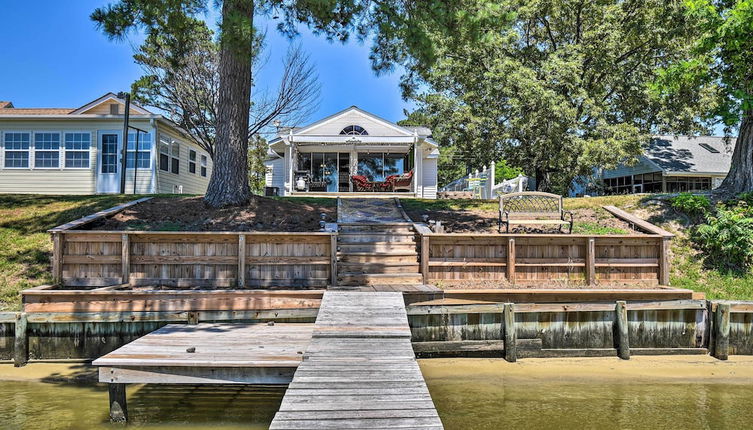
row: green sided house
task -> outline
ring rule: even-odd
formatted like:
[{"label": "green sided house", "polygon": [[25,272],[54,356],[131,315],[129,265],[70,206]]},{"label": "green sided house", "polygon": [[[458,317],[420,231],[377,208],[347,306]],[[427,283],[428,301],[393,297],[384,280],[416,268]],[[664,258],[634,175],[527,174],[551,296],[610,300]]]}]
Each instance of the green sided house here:
[{"label": "green sided house", "polygon": [[[119,193],[120,186],[125,101],[109,93],[79,108],[15,108],[11,102],[0,102],[0,193],[67,194],[96,194]],[[126,192],[139,194],[172,193],[204,194],[212,169],[209,154],[197,145],[188,133],[161,115],[153,113],[135,104],[131,104],[129,125],[135,128],[128,133],[126,159]]]}]

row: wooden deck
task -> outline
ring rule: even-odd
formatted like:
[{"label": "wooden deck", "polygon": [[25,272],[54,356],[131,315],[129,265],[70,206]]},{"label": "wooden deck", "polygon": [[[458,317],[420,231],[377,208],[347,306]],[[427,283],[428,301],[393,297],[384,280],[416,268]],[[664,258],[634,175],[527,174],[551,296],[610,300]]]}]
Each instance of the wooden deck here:
[{"label": "wooden deck", "polygon": [[441,429],[442,425],[416,361],[410,340],[411,336],[402,295],[395,292],[358,292],[328,291],[324,295],[311,342],[305,354],[304,360],[298,368],[270,429],[410,428],[428,428]]},{"label": "wooden deck", "polygon": [[226,324],[208,323],[194,325],[170,324],[136,340],[94,361],[92,365],[99,366],[99,381],[109,383],[111,419],[115,421],[127,421],[128,417],[126,402],[125,385],[130,383],[183,384],[286,384],[291,381],[296,368],[301,362],[312,335],[313,324]]}]

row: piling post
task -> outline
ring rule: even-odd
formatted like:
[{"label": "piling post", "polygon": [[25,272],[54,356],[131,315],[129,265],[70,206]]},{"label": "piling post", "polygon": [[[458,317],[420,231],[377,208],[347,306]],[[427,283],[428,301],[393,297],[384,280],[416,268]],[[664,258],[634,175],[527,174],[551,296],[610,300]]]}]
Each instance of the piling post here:
[{"label": "piling post", "polygon": [[246,238],[245,234],[240,233],[238,237],[238,243],[237,284],[239,288],[244,288],[246,284],[245,276],[246,274]]},{"label": "piling post", "polygon": [[713,356],[720,360],[727,360],[729,352],[730,317],[730,303],[716,303],[716,308],[713,314]]},{"label": "piling post", "polygon": [[507,362],[515,362],[517,359],[517,336],[515,322],[514,304],[510,303],[505,303],[503,307],[503,320],[502,324],[504,344],[504,357]]},{"label": "piling post", "polygon": [[26,365],[28,360],[28,348],[27,325],[27,316],[25,312],[18,312],[15,316],[15,331],[14,354],[14,367],[21,367]]},{"label": "piling post", "polygon": [[128,415],[126,395],[126,384],[118,383],[108,383],[110,411],[110,421],[114,423],[126,423],[128,420]]},{"label": "piling post", "polygon": [[515,238],[509,237],[507,245],[507,252],[506,271],[507,281],[511,284],[515,284],[516,271],[515,266],[516,257]]},{"label": "piling post", "polygon": [[615,309],[615,340],[618,357],[627,361],[630,357],[628,323],[626,303],[625,301],[617,301]]}]

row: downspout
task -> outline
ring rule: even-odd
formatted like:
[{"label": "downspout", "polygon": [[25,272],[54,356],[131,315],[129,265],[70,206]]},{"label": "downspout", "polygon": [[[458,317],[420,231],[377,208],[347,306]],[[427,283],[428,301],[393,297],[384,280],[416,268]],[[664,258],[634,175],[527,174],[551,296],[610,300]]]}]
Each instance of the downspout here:
[{"label": "downspout", "polygon": [[150,125],[154,133],[151,151],[150,160],[152,176],[151,190],[151,194],[157,194],[158,169],[158,154],[157,150],[159,142],[159,131],[158,126],[154,118],[150,118]]}]

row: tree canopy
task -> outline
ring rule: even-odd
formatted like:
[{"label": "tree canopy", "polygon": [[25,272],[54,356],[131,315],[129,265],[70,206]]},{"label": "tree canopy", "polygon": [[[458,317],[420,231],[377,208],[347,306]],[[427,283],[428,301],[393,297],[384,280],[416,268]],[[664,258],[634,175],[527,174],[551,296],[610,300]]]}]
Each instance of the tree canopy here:
[{"label": "tree canopy", "polygon": [[[695,30],[680,1],[649,0],[645,1],[499,0],[460,0],[445,7],[411,9],[411,29],[397,26],[378,35],[374,53],[374,68],[385,71],[398,62],[407,68],[403,83],[404,95],[418,102],[422,116],[433,118],[434,131],[441,135],[443,144],[454,146],[474,168],[503,158],[535,177],[539,188],[564,192],[575,176],[590,174],[595,166],[607,168],[634,159],[650,134],[668,126],[666,101],[650,92],[659,69],[688,56]],[[414,43],[402,43],[406,37],[411,37]]]}]

